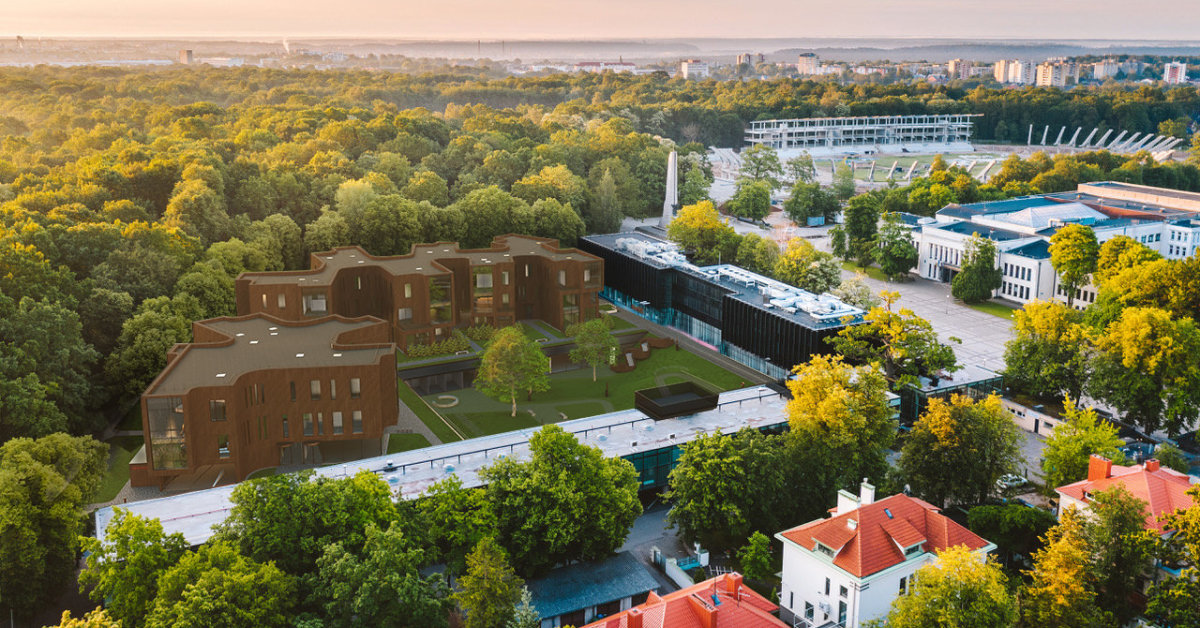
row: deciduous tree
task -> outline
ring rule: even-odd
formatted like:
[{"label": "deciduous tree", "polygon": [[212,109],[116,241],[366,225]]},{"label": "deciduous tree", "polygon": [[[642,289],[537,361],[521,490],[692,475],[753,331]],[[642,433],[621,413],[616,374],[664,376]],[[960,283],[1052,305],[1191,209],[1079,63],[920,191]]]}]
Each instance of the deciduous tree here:
[{"label": "deciduous tree", "polygon": [[817,294],[825,293],[837,286],[841,280],[841,267],[831,254],[818,250],[811,244],[802,238],[793,238],[776,262],[773,275],[779,280]]},{"label": "deciduous tree", "polygon": [[764,144],[755,144],[741,151],[741,176],[757,181],[765,182],[773,189],[779,186],[779,177],[783,175],[783,168],[780,162],[778,154],[771,146]]},{"label": "deciduous tree", "polygon": [[1022,616],[1028,625],[1052,628],[1100,628],[1113,625],[1113,617],[1098,606],[1092,569],[1090,550],[1079,514],[1072,508],[1064,512],[1060,523],[1046,533],[1043,548],[1033,554],[1033,569],[1027,572],[1031,580],[1022,593]]},{"label": "deciduous tree", "polygon": [[90,588],[89,597],[105,605],[110,615],[128,628],[138,628],[143,625],[156,597],[159,577],[178,562],[187,550],[187,543],[180,533],[165,534],[160,520],[140,517],[118,507],[104,532],[104,541],[88,537],[82,539],[83,548],[87,553],[86,568],[79,576],[81,591]]},{"label": "deciduous tree", "polygon": [[570,359],[574,362],[587,364],[593,370],[593,381],[596,381],[598,367],[603,364],[610,364],[619,346],[619,342],[611,332],[607,321],[600,319],[593,320],[574,325],[567,331],[574,339],[575,347],[569,354]]},{"label": "deciduous tree", "polygon": [[882,217],[875,239],[875,245],[878,249],[875,254],[881,270],[891,280],[906,276],[911,269],[917,266],[918,258],[918,251],[911,234],[911,230],[903,224],[898,215],[894,213],[885,213]]},{"label": "deciduous tree", "polygon": [[865,324],[846,327],[829,340],[837,351],[852,361],[879,364],[888,379],[894,382],[905,381],[916,384],[919,376],[938,373],[943,370],[954,370],[957,364],[953,349],[941,343],[931,324],[906,308],[894,308],[900,294],[893,292],[882,292],[883,305],[871,309],[864,317]]},{"label": "deciduous tree", "polygon": [[736,192],[729,202],[728,206],[729,212],[735,216],[757,221],[766,217],[769,213],[771,205],[771,189],[766,182],[746,178],[738,180]]},{"label": "deciduous tree", "polygon": [[467,570],[458,581],[459,590],[453,595],[453,599],[466,613],[465,628],[502,628],[514,618],[516,606],[520,601],[524,584],[509,565],[504,552],[491,537],[484,537],[467,559]]},{"label": "deciduous tree", "polygon": [[1017,624],[1018,615],[1015,601],[1007,588],[1003,572],[989,560],[984,561],[964,547],[958,546],[943,551],[936,561],[917,570],[908,593],[896,597],[885,621],[888,628],[955,628],[963,626],[978,628],[1010,628]]},{"label": "deciduous tree", "polygon": [[271,564],[261,564],[240,555],[232,546],[220,541],[212,541],[195,551],[186,554],[159,578],[158,592],[145,624],[148,628],[170,628],[211,626],[216,618],[220,618],[220,623],[231,628],[282,627],[291,625],[292,611],[296,604],[296,581]]},{"label": "deciduous tree", "polygon": [[1002,284],[1002,272],[996,265],[996,250],[995,243],[974,233],[966,242],[962,259],[961,271],[956,274],[952,281],[952,296],[967,303],[977,303],[990,299],[994,290],[998,289]]},{"label": "deciduous tree", "polygon": [[668,226],[668,236],[691,254],[698,263],[707,264],[723,260],[731,260],[735,257],[740,239],[733,229],[722,222],[718,213],[710,201],[703,201],[695,205],[689,205],[682,207]]},{"label": "deciduous tree", "polygon": [[1091,274],[1096,271],[1099,253],[1099,246],[1094,232],[1090,226],[1079,224],[1070,224],[1061,228],[1051,236],[1049,249],[1052,265],[1059,276],[1060,282],[1067,295],[1067,305],[1072,307],[1077,289],[1086,283]]},{"label": "deciduous tree", "polygon": [[1005,346],[1006,381],[1015,389],[1044,401],[1057,398],[1064,394],[1078,399],[1090,374],[1090,337],[1081,317],[1075,310],[1056,302],[1033,301],[1014,313],[1013,338]]},{"label": "deciduous tree", "polygon": [[1126,443],[1118,437],[1116,426],[1109,422],[1100,420],[1093,409],[1079,409],[1072,398],[1068,397],[1063,400],[1065,409],[1063,420],[1046,440],[1041,464],[1043,477],[1048,487],[1060,487],[1086,478],[1091,455],[1099,455],[1112,460],[1122,458],[1120,449]]},{"label": "deciduous tree", "polygon": [[532,339],[528,337],[517,327],[509,327],[497,331],[488,343],[480,362],[475,381],[476,388],[485,394],[498,400],[511,402],[511,416],[515,417],[517,409],[516,403],[519,393],[528,392],[531,396],[534,391],[542,392],[549,389],[548,364],[546,356]]}]

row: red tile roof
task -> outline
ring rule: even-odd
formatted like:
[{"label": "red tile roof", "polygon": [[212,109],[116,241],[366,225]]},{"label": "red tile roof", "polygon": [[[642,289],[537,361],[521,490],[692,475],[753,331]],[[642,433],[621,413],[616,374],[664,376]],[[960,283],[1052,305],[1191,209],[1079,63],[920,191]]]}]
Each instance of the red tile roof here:
[{"label": "red tile roof", "polygon": [[[743,584],[741,575],[733,573],[722,575],[684,589],[660,596],[652,592],[645,603],[616,615],[587,624],[584,628],[639,628],[706,628],[714,625],[720,628],[788,628],[787,624],[773,615],[779,607]],[[721,604],[713,604],[714,593]]]},{"label": "red tile roof", "polygon": [[[989,542],[941,514],[938,508],[919,499],[901,493],[832,517],[814,521],[781,533],[783,537],[809,550],[815,550],[815,540],[835,549],[834,565],[860,578],[886,569],[904,561],[903,549],[924,542],[923,551],[939,552],[950,547],[962,545],[973,551],[987,546]],[[828,541],[846,539],[843,545],[832,544]]]},{"label": "red tile roof", "polygon": [[1146,465],[1112,466],[1110,477],[1080,481],[1057,488],[1057,492],[1086,503],[1090,501],[1089,495],[1120,485],[1133,495],[1146,503],[1146,528],[1162,533],[1164,525],[1160,519],[1161,515],[1171,513],[1178,509],[1186,509],[1193,505],[1194,501],[1187,491],[1192,485],[1189,476],[1169,468],[1158,466],[1156,461],[1149,461],[1150,471]]}]

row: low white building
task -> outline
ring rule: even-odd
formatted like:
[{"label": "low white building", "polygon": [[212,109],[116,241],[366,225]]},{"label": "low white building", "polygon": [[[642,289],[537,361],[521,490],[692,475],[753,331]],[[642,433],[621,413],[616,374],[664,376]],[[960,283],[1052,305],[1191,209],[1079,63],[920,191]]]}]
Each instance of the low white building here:
[{"label": "low white building", "polygon": [[819,519],[775,535],[783,544],[783,570],[779,601],[782,618],[806,628],[834,625],[853,628],[886,615],[895,597],[906,592],[917,569],[937,560],[937,554],[950,547],[963,546],[977,553],[982,561],[995,546],[940,513],[938,508],[921,500],[900,493],[874,502],[874,487],[864,481],[857,496],[839,490],[837,506],[828,519]]},{"label": "low white building", "polygon": [[[1016,198],[1000,201],[948,206],[938,211],[935,217],[919,219],[912,232],[919,256],[916,271],[921,277],[947,283],[960,271],[967,241],[975,234],[993,240],[997,249],[997,265],[1002,271],[1002,284],[994,295],[1017,303],[1056,299],[1066,303],[1067,296],[1050,261],[1050,238],[1061,227],[1074,222],[1091,226],[1100,244],[1117,236],[1127,236],[1171,259],[1182,259],[1194,255],[1200,247],[1200,194],[1109,182],[1081,184],[1078,191]],[[1098,289],[1088,284],[1078,289],[1073,305],[1082,308],[1095,301]]]},{"label": "low white building", "polygon": [[680,76],[686,80],[696,80],[710,77],[710,67],[707,62],[697,59],[688,59],[680,62]]}]

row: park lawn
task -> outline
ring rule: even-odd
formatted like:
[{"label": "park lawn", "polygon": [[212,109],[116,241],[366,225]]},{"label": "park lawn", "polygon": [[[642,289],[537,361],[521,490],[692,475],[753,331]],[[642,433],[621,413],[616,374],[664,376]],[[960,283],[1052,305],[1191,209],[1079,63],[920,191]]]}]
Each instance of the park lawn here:
[{"label": "park lawn", "polygon": [[390,434],[386,453],[390,454],[429,447],[431,444],[424,435],[415,433],[405,433],[401,434]]},{"label": "park lawn", "polygon": [[410,408],[427,427],[444,443],[462,440],[463,436],[456,433],[417,393],[401,379],[398,383],[398,394],[400,401]]},{"label": "park lawn", "polygon": [[[518,398],[516,417],[511,417],[511,405],[490,398],[473,388],[443,393],[455,396],[460,402],[452,408],[439,408],[435,410],[467,437],[481,436],[562,421],[565,413],[567,420],[633,408],[633,392],[641,389],[693,379],[722,392],[747,385],[742,378],[690,352],[669,348],[654,350],[649,358],[638,363],[637,368],[629,373],[615,373],[606,366],[599,369],[597,381],[593,382],[590,367],[550,375],[550,391],[533,394],[533,401],[525,401],[524,395]],[[439,395],[430,395],[425,400],[433,399]]]},{"label": "park lawn", "polygon": [[109,465],[108,469],[102,478],[100,486],[94,499],[95,503],[107,502],[113,500],[129,480],[129,462],[144,443],[143,436],[117,436],[108,441],[109,447]]},{"label": "park lawn", "polygon": [[985,301],[985,302],[973,304],[965,304],[972,309],[1008,320],[1012,320],[1017,309],[1001,303],[993,301]]},{"label": "park lawn", "polygon": [[877,267],[873,266],[869,266],[865,268],[860,267],[856,263],[849,261],[842,261],[842,269],[852,272],[860,272],[875,280],[885,282],[889,281],[883,271]]}]

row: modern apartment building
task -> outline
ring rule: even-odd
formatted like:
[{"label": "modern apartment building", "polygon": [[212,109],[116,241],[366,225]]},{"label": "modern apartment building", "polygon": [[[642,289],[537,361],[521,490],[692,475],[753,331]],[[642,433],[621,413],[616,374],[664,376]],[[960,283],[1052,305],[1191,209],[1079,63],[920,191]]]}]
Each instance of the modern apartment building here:
[{"label": "modern apartment building", "polygon": [[996,81],[1002,83],[1021,85],[1033,85],[1036,81],[1036,65],[1030,61],[1014,60],[999,60],[993,67],[993,75]]},{"label": "modern apartment building", "polygon": [[710,66],[705,62],[698,59],[688,59],[680,62],[680,76],[686,80],[696,80],[706,78],[710,76]]},{"label": "modern apartment building", "polygon": [[395,353],[386,322],[373,317],[349,318],[329,316],[303,321],[288,321],[261,313],[194,322],[192,343],[177,345],[168,353],[168,364],[142,395],[141,402],[146,448],[129,464],[133,486],[164,485],[173,478],[211,468],[240,480],[259,468],[290,464],[317,464],[331,457],[356,458],[380,454],[383,428],[396,422],[398,404]]},{"label": "modern apartment building", "polygon": [[[1101,243],[1117,236],[1128,236],[1170,259],[1185,259],[1200,250],[1200,194],[1117,182],[1093,182],[1079,185],[1077,191],[1036,195],[1007,200],[948,206],[938,211],[935,217],[919,219],[913,233],[919,252],[917,271],[921,277],[948,283],[960,269],[966,242],[975,234],[991,239],[997,245],[997,263],[1003,274],[1003,283],[996,295],[1019,303],[1055,299],[1066,302],[1067,297],[1050,262],[1049,247],[1050,237],[1064,225],[1075,223],[1089,225]],[[1096,299],[1097,289],[1090,285],[1079,288],[1074,300],[1075,307],[1084,308]]]},{"label": "modern apartment building", "polygon": [[242,273],[236,280],[238,314],[266,313],[284,320],[303,321],[335,314],[348,317],[373,316],[388,322],[391,340],[403,349],[414,344],[429,344],[449,337],[454,327],[487,324],[503,328],[521,319],[538,318],[560,329],[598,316],[598,295],[603,285],[603,264],[600,258],[574,249],[559,249],[555,240],[517,235],[498,236],[488,249],[461,249],[454,243],[419,244],[407,255],[377,258],[354,246],[311,255],[311,270],[299,271]]},{"label": "modern apartment building", "polygon": [[956,59],[948,61],[947,68],[947,77],[952,80],[957,79],[969,79],[972,74],[973,64],[970,60]]},{"label": "modern apartment building", "polygon": [[806,53],[798,55],[797,70],[798,74],[803,76],[814,75],[820,73],[819,64],[819,57],[812,53]]}]

